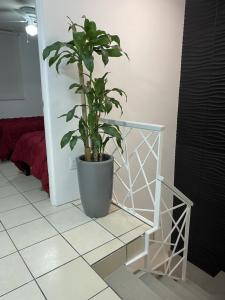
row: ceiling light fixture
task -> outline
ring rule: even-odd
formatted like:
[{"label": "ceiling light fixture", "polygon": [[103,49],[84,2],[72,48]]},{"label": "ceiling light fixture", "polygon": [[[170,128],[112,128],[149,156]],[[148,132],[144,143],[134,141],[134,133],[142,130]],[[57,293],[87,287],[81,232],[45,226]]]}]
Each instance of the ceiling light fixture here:
[{"label": "ceiling light fixture", "polygon": [[28,35],[32,36],[36,36],[38,32],[37,31],[37,26],[35,24],[32,23],[28,24],[25,28],[25,29]]}]

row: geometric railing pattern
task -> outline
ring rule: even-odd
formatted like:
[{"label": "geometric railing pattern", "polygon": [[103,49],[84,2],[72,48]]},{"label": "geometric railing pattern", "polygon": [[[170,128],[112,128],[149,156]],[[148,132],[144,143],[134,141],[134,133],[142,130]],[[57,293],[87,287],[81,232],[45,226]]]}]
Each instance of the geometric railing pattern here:
[{"label": "geometric railing pattern", "polygon": [[151,225],[151,229],[145,232],[145,248],[143,252],[127,263],[129,264],[144,257],[144,263],[143,270],[147,270],[155,274],[164,275],[179,279],[185,279],[187,259],[190,211],[193,204],[189,199],[173,186],[168,184],[161,175],[162,145],[164,126],[151,124],[116,120],[103,119],[104,122],[111,124],[118,125],[122,133],[123,139],[122,144],[123,154],[114,140],[109,141],[106,151],[114,156],[114,175],[113,202],[131,214]]},{"label": "geometric railing pattern", "polygon": [[160,175],[162,142],[162,133],[164,129],[164,126],[133,122],[110,120],[104,120],[104,122],[120,126],[123,138],[122,146],[123,150],[123,154],[114,140],[112,140],[108,147],[107,151],[111,153],[114,157],[114,177],[113,200],[120,207],[139,218],[150,225],[154,228],[158,228],[159,222],[160,197],[161,189],[161,182],[156,179]]},{"label": "geometric railing pattern", "polygon": [[160,215],[160,225],[158,231],[151,235],[149,240],[150,246],[148,264],[148,271],[157,274],[171,277],[175,279],[180,279],[185,280],[186,275],[187,257],[188,248],[189,230],[191,207],[193,204],[187,197],[174,187],[170,185],[162,178],[162,191]]}]

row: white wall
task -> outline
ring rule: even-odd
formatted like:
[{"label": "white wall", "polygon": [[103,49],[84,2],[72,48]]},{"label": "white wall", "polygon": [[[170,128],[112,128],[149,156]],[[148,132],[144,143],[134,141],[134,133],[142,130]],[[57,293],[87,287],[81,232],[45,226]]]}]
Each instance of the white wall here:
[{"label": "white wall", "polygon": [[[41,50],[50,43],[57,40],[64,40],[68,39],[66,15],[70,17],[77,22],[81,22],[81,16],[84,15],[95,20],[99,26],[113,34],[119,34],[121,38],[123,47],[128,53],[131,59],[130,63],[125,59],[115,59],[107,69],[112,72],[111,77],[112,85],[120,87],[127,91],[129,100],[124,106],[124,114],[123,118],[138,121],[157,123],[166,125],[164,157],[163,166],[163,174],[173,183],[177,111],[183,29],[185,0],[116,0],[112,1],[98,0],[76,0],[58,1],[56,6],[54,0],[37,0],[39,25],[39,44]],[[74,81],[75,71],[65,67],[61,75],[57,75],[54,69],[48,69],[47,65],[42,63],[42,72],[43,94],[45,105],[45,119],[47,142],[51,197],[53,203],[57,204],[72,200],[79,196],[75,171],[69,171],[69,157],[77,155],[79,149],[72,154],[67,150],[60,150],[59,143],[62,136],[68,129],[62,119],[57,119],[58,116],[66,111],[75,103],[79,102],[79,98],[67,89],[69,84]],[[100,67],[96,69],[103,71]]]},{"label": "white wall", "polygon": [[[26,117],[43,115],[43,104],[41,91],[40,68],[39,62],[37,38],[30,38],[27,44],[27,39],[25,34],[6,33],[1,32],[0,35],[1,44],[0,51],[1,79],[0,84],[0,90],[3,91],[6,96],[1,98],[9,98],[4,101],[0,101],[0,118]],[[4,48],[2,42],[4,40]]]}]

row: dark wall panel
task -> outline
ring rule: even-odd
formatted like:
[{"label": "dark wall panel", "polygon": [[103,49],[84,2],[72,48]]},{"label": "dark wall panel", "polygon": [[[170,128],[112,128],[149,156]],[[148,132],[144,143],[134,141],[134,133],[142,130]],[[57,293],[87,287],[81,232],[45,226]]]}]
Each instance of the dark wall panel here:
[{"label": "dark wall panel", "polygon": [[225,5],[224,0],[187,0],[184,33],[181,76],[179,106],[178,112],[175,178],[175,185],[194,201],[191,220],[189,254],[189,260],[213,275],[225,268],[225,142]]}]

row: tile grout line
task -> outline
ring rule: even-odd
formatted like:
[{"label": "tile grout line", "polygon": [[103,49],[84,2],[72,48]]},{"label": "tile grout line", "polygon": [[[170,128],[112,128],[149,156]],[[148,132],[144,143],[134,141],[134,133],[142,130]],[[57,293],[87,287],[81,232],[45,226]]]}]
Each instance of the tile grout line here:
[{"label": "tile grout line", "polygon": [[[28,205],[30,205],[30,201],[29,203],[15,207],[4,211],[0,211],[0,215],[14,210],[19,208],[24,207]],[[2,199],[4,198],[0,198],[0,202]],[[15,194],[14,196],[16,196]],[[10,195],[9,197],[11,197]]]},{"label": "tile grout line", "polygon": [[[36,203],[42,201],[49,199],[48,198],[35,202],[32,203],[23,193],[28,192],[34,190],[38,190],[37,188],[27,191],[22,192],[18,190],[16,186],[12,183],[10,184],[15,187],[19,194],[20,194],[25,197],[25,199],[29,201],[30,205],[34,207],[33,208],[39,212],[42,217],[19,225],[14,227],[13,228],[29,223],[42,218],[46,220],[49,224],[51,226],[55,229],[58,234],[31,245],[20,250],[18,250],[13,241],[9,235],[8,231],[4,226],[2,227],[6,229],[7,234],[13,243],[17,250],[25,265],[34,279],[45,299],[47,299],[36,280],[37,279],[73,261],[79,258],[80,257],[87,263],[98,276],[106,283],[107,287],[95,295],[88,299],[91,299],[105,290],[109,287],[107,283],[104,279],[99,276],[98,274],[86,260],[83,256],[99,248],[116,239],[123,243],[124,245],[112,252],[111,254],[117,251],[123,247],[125,246],[126,248],[126,258],[127,256],[127,249],[126,245],[123,241],[119,239],[119,237],[132,231],[139,227],[143,226],[145,223],[142,224],[137,226],[123,234],[116,236],[101,224],[100,224],[95,220],[97,219],[92,219],[89,221],[74,227],[63,232],[59,232],[55,226],[50,223],[46,217],[49,215],[45,216],[44,216],[39,209],[35,207],[34,203]],[[72,247],[79,256],[78,257],[67,262],[53,269],[48,272],[43,274],[35,278],[24,260],[20,252],[21,251],[32,246],[40,243],[44,241],[52,238],[59,235],[64,239],[66,243]],[[110,240],[99,246],[89,251],[82,255],[66,240],[62,234],[67,232],[71,230],[91,222],[92,220],[104,229],[114,237],[114,239]],[[72,200],[74,201],[69,202],[77,208],[82,211],[78,206],[81,204],[78,204],[72,203],[77,200]],[[115,210],[110,213],[114,213],[118,211],[118,210]],[[103,259],[101,259],[94,263],[95,264]],[[138,237],[133,240],[128,243],[130,243],[138,238]],[[51,213],[53,214],[48,214],[51,215],[56,213]],[[110,255],[110,254],[106,256],[106,257]],[[12,229],[11,227],[9,230]],[[16,209],[20,207],[15,208]],[[120,210],[121,208],[118,209]]]},{"label": "tile grout line", "polygon": [[[59,234],[65,241],[67,243],[80,255],[78,257],[73,260],[75,260],[79,258],[83,259],[87,264],[95,273],[100,279],[101,277],[101,280],[105,283],[107,287],[109,287],[108,283],[98,274],[88,262],[83,256],[83,255],[80,254],[79,251],[76,250],[64,237],[49,221],[44,217],[46,216],[43,216],[46,220]],[[87,223],[89,222],[87,222],[78,226],[77,227],[81,226]],[[60,268],[61,267],[63,266],[58,266],[55,270]],[[53,270],[49,271],[49,274],[51,271]],[[45,276],[43,275],[39,277]],[[70,262],[65,263],[67,264]],[[91,221],[92,220],[88,221],[91,222]]]},{"label": "tile grout line", "polygon": [[[76,253],[78,253],[79,256],[73,260],[79,259],[78,258],[80,257],[86,262],[97,275],[98,276],[104,281],[107,286],[108,287],[109,287],[107,283],[104,279],[100,277],[97,273],[91,266],[77,250],[67,241],[64,237],[47,219],[36,207],[34,207],[33,203],[30,203],[43,217],[59,234],[65,241],[65,242],[69,244]],[[44,295],[45,299],[47,299],[44,293],[40,287],[38,283],[25,262],[19,251],[17,250],[17,251],[31,274],[43,295]],[[93,221],[95,221],[91,219],[91,220],[83,224],[76,226],[75,228],[83,225],[89,222]],[[50,270],[50,271],[46,273],[39,277],[37,278],[39,278],[53,271],[54,270]],[[63,266],[63,265],[61,265],[54,269],[55,270]],[[6,231],[7,233],[10,239],[11,239],[7,230]],[[76,207],[76,206],[73,202],[72,204]],[[64,264],[65,265],[69,263],[70,262],[68,262]],[[23,193],[21,192],[17,190],[19,193]],[[72,228],[67,231],[74,229]],[[13,241],[12,241],[14,245],[15,245]],[[41,242],[37,242],[37,244],[39,243]],[[16,186],[15,188],[17,189]],[[77,208],[79,209],[78,206]],[[28,223],[30,223],[29,221]],[[18,226],[20,226],[19,224]],[[64,233],[63,231],[62,233]],[[15,248],[17,249],[17,247]]]},{"label": "tile grout line", "polygon": [[[46,296],[39,285],[36,279],[33,275],[31,271],[25,261],[23,257],[20,252],[16,246],[14,242],[10,236],[7,229],[5,227],[3,223],[3,226],[5,229],[8,236],[17,250],[17,252],[25,265],[31,275],[31,276],[35,282],[43,296],[46,300],[47,300],[47,297]],[[20,191],[18,191],[17,187],[12,184],[21,195],[23,193]],[[32,204],[33,208],[35,207]],[[39,219],[41,219],[40,217]],[[35,221],[34,219],[33,221]],[[28,223],[30,223],[29,221]]]},{"label": "tile grout line", "polygon": [[34,221],[39,220],[43,218],[42,215],[39,217],[34,219],[27,222],[23,223],[17,225],[6,229],[7,231],[8,229],[8,231],[16,228],[30,223]]},{"label": "tile grout line", "polygon": [[87,299],[90,300],[97,296],[109,288],[109,286],[105,288],[96,294],[89,298]]},{"label": "tile grout line", "polygon": [[[30,283],[28,282],[30,282],[34,280],[35,282],[39,288],[45,299],[47,300],[47,298],[41,289],[37,281],[33,275],[31,271],[25,261],[18,249],[14,242],[10,236],[4,225],[3,226],[5,229],[8,236],[16,249],[18,254],[22,260],[23,262],[30,274],[33,279],[33,280],[29,281],[23,285]],[[15,289],[12,290],[8,292],[9,293],[15,290]],[[2,294],[1,297],[3,296]],[[16,253],[15,251],[14,253]]]}]

